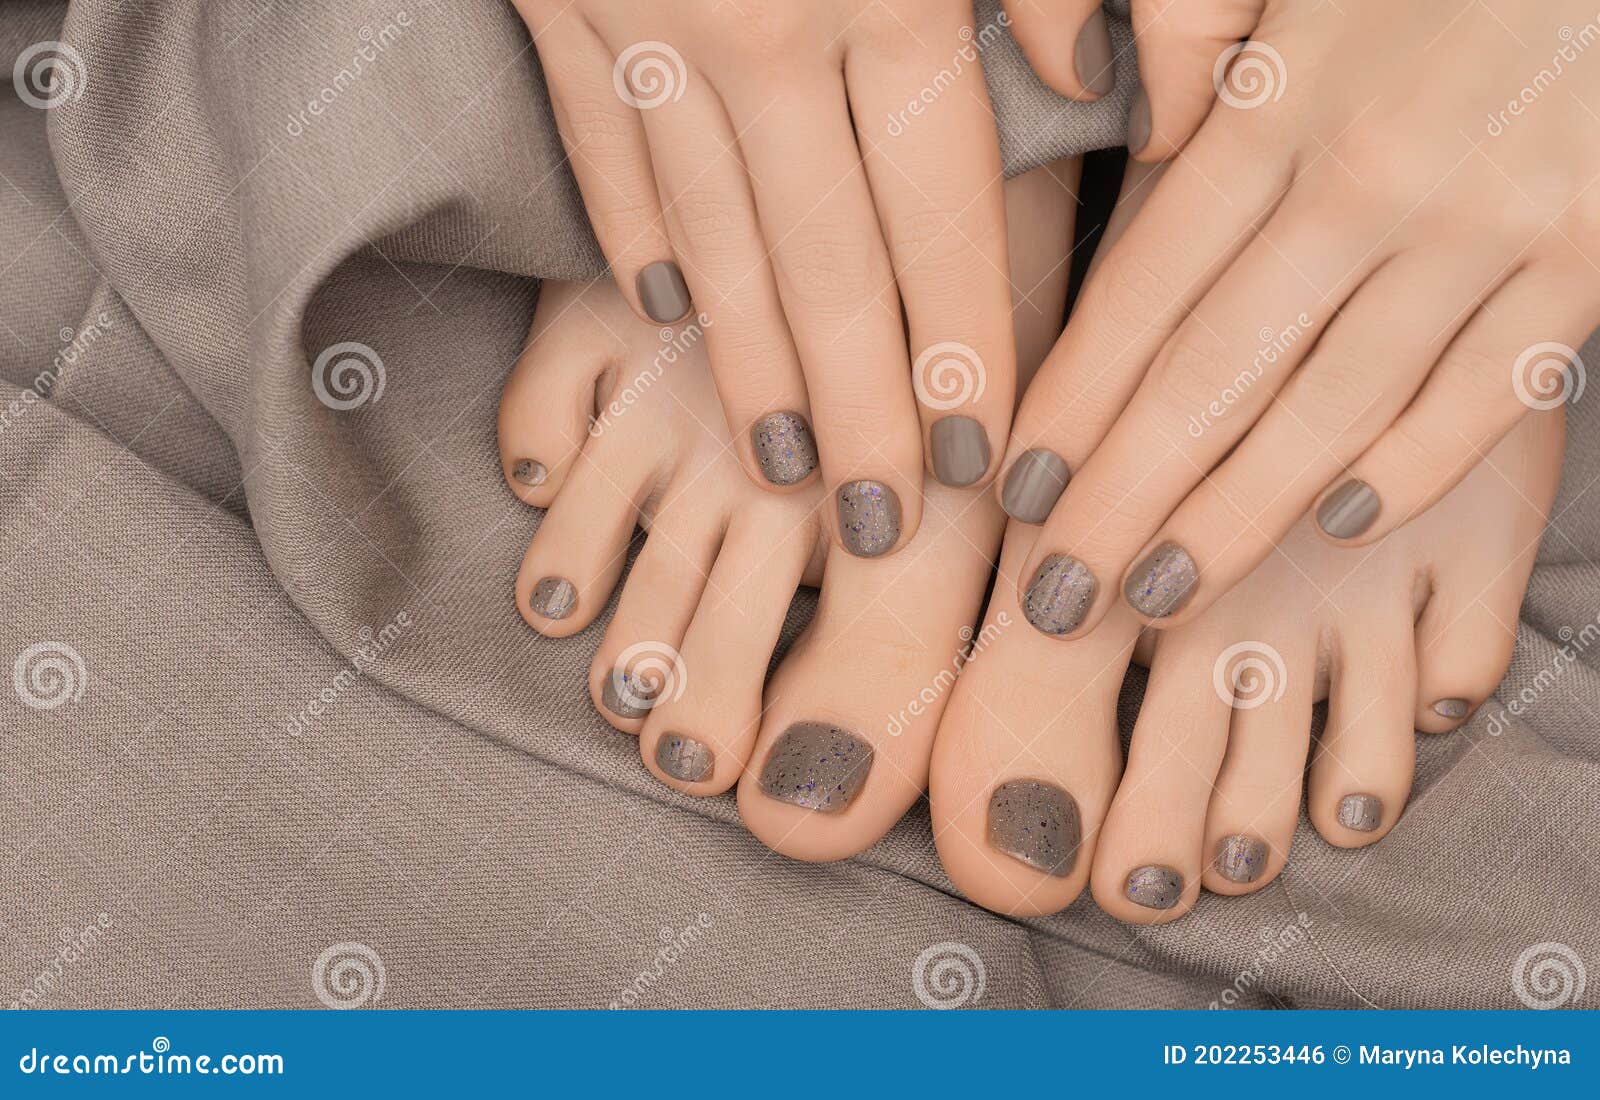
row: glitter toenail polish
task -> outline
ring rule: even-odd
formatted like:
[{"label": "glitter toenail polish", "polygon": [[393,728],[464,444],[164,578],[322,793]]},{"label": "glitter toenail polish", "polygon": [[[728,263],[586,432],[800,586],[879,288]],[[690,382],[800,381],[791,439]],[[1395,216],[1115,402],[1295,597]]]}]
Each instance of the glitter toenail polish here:
[{"label": "glitter toenail polish", "polygon": [[934,422],[930,429],[930,451],[934,475],[942,484],[953,487],[965,487],[979,480],[988,469],[991,453],[987,434],[982,424],[975,419],[961,416],[946,416]]},{"label": "glitter toenail polish", "polygon": [[991,845],[1026,864],[1055,877],[1066,877],[1072,872],[1081,838],[1081,823],[1076,803],[1067,792],[1052,784],[1036,780],[1016,780],[1000,785],[992,793],[988,809],[988,838]]},{"label": "glitter toenail polish", "polygon": [[855,556],[869,558],[881,556],[893,548],[899,538],[902,518],[900,503],[894,491],[879,482],[868,480],[857,480],[842,485],[837,493],[837,509],[841,540],[845,548]]},{"label": "glitter toenail polish", "polygon": [[1045,449],[1034,449],[1026,452],[1014,463],[1006,478],[1001,497],[1002,508],[1010,517],[1029,524],[1043,524],[1071,478],[1066,461],[1053,452]]},{"label": "glitter toenail polish", "polygon": [[818,453],[813,435],[804,418],[792,412],[777,412],[762,418],[751,429],[753,448],[763,476],[773,485],[790,486],[804,480],[818,466]]},{"label": "glitter toenail polish", "polygon": [[1443,698],[1434,703],[1432,709],[1438,715],[1447,719],[1459,719],[1464,717],[1469,713],[1470,707],[1469,701],[1463,698]]},{"label": "glitter toenail polish", "polygon": [[1383,812],[1381,800],[1374,796],[1363,794],[1353,794],[1345,797],[1340,802],[1337,813],[1337,820],[1343,826],[1354,831],[1365,832],[1375,831],[1381,825]]},{"label": "glitter toenail polish", "polygon": [[1138,612],[1150,618],[1162,618],[1180,611],[1190,600],[1198,581],[1198,568],[1188,553],[1176,543],[1168,541],[1161,544],[1134,567],[1127,580],[1124,591],[1127,602]]},{"label": "glitter toenail polish", "polygon": [[1317,524],[1330,536],[1339,539],[1348,539],[1358,536],[1369,529],[1379,514],[1381,503],[1377,493],[1366,483],[1352,478],[1327,495],[1316,511]]},{"label": "glitter toenail polish", "polygon": [[1151,909],[1164,910],[1174,907],[1181,899],[1184,887],[1182,876],[1173,869],[1156,865],[1149,865],[1134,870],[1128,877],[1125,889],[1127,897],[1138,905]]},{"label": "glitter toenail polish", "polygon": [[1265,871],[1269,853],[1265,843],[1247,835],[1239,834],[1222,838],[1219,843],[1214,865],[1220,875],[1231,882],[1246,884],[1256,882]]},{"label": "glitter toenail polish", "polygon": [[691,306],[691,299],[680,269],[676,263],[669,261],[659,261],[642,268],[636,279],[636,289],[643,311],[653,320],[659,323],[676,323],[687,315]]},{"label": "glitter toenail polish", "polygon": [[681,734],[667,733],[659,739],[655,755],[656,764],[665,774],[684,782],[700,782],[713,771],[714,758],[710,749],[700,742]]},{"label": "glitter toenail polish", "polygon": [[603,683],[601,693],[603,705],[615,715],[627,719],[643,718],[648,714],[660,689],[660,684],[653,685],[621,669],[614,669]]},{"label": "glitter toenail polish", "polygon": [[763,790],[769,797],[822,813],[839,813],[847,808],[865,784],[873,762],[873,749],[867,742],[840,727],[821,723],[801,722],[788,727],[773,747],[762,770],[760,782]]},{"label": "glitter toenail polish", "polygon": [[1093,604],[1097,588],[1096,578],[1080,560],[1063,554],[1052,554],[1041,563],[1024,596],[1022,610],[1028,621],[1041,632],[1054,636],[1071,633],[1083,621]]},{"label": "glitter toenail polish", "polygon": [[568,580],[558,577],[545,577],[537,583],[530,599],[530,606],[534,612],[548,619],[557,620],[567,617],[576,606],[577,594],[574,585]]},{"label": "glitter toenail polish", "polygon": [[1103,96],[1112,90],[1115,78],[1111,39],[1103,10],[1097,7],[1085,22],[1077,39],[1074,55],[1075,69],[1079,82],[1087,92]]},{"label": "glitter toenail polish", "polygon": [[522,484],[531,487],[536,487],[540,485],[547,479],[548,471],[544,465],[531,459],[521,459],[515,463],[512,472],[513,479]]}]

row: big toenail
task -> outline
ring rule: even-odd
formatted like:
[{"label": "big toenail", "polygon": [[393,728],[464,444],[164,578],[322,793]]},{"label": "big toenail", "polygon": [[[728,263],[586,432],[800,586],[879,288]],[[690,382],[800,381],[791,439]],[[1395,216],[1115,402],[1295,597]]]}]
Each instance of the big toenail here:
[{"label": "big toenail", "polygon": [[1072,632],[1083,620],[1092,606],[1097,589],[1097,581],[1091,571],[1078,559],[1062,554],[1052,554],[1042,562],[1024,596],[1022,607],[1025,616],[1034,627],[1046,634],[1057,636]]},{"label": "big toenail", "polygon": [[1219,843],[1214,865],[1221,876],[1232,882],[1246,884],[1256,882],[1265,871],[1268,857],[1268,849],[1265,843],[1247,835],[1240,834],[1224,837]]},{"label": "big toenail", "polygon": [[568,580],[558,577],[545,577],[536,584],[530,599],[530,606],[534,612],[548,619],[557,620],[567,617],[575,607],[577,599],[576,587]]},{"label": "big toenail", "polygon": [[887,486],[872,480],[857,480],[842,485],[836,495],[841,540],[845,548],[855,556],[873,558],[888,552],[898,541],[901,529],[901,508],[897,495]]},{"label": "big toenail", "polygon": [[655,755],[656,764],[665,774],[684,782],[699,782],[712,772],[714,760],[711,750],[701,742],[680,734],[668,733],[659,738]]},{"label": "big toenail", "polygon": [[868,743],[840,727],[821,723],[801,722],[791,726],[781,736],[769,754],[761,774],[761,787],[769,797],[822,813],[839,813],[846,809],[864,786],[873,762],[874,751]]},{"label": "big toenail", "polygon": [[814,437],[804,418],[792,412],[777,412],[762,418],[750,429],[755,454],[763,475],[770,483],[781,486],[793,485],[805,479],[818,465],[818,455]]},{"label": "big toenail", "polygon": [[548,471],[544,465],[531,459],[521,459],[515,463],[512,472],[512,476],[517,482],[530,487],[536,487],[540,485],[547,479]]},{"label": "big toenail", "polygon": [[1329,536],[1339,539],[1354,538],[1369,529],[1379,514],[1381,503],[1377,494],[1367,483],[1353,479],[1347,481],[1329,494],[1318,508],[1316,514],[1317,523]]},{"label": "big toenail", "polygon": [[1103,11],[1097,7],[1082,27],[1075,46],[1075,67],[1079,82],[1087,92],[1102,96],[1111,91],[1114,84],[1115,74],[1113,66],[1112,47],[1109,31]]},{"label": "big toenail", "polygon": [[1132,570],[1126,583],[1124,593],[1128,603],[1137,611],[1150,618],[1162,618],[1176,613],[1188,603],[1198,582],[1198,568],[1188,553],[1180,545],[1169,541],[1159,545]]},{"label": "big toenail", "polygon": [[669,261],[659,261],[642,268],[636,279],[636,289],[642,308],[651,319],[659,323],[671,323],[682,319],[690,310],[691,298],[680,269],[676,263]]},{"label": "big toenail", "polygon": [[991,451],[986,431],[981,423],[969,417],[957,416],[946,416],[934,422],[930,430],[930,449],[934,475],[942,484],[953,487],[965,487],[979,480],[988,469]]},{"label": "big toenail", "polygon": [[1463,698],[1443,698],[1434,703],[1432,708],[1437,715],[1449,719],[1459,719],[1464,717],[1469,713],[1470,707],[1469,701]]},{"label": "big toenail", "polygon": [[643,718],[648,714],[661,687],[660,683],[652,684],[621,669],[614,669],[602,684],[602,701],[605,707],[617,716],[627,719]]},{"label": "big toenail", "polygon": [[1338,807],[1337,820],[1343,827],[1360,832],[1372,832],[1379,828],[1382,821],[1383,810],[1381,800],[1374,796],[1363,794],[1354,794],[1343,797]]},{"label": "big toenail", "polygon": [[1043,524],[1070,480],[1068,465],[1058,454],[1045,449],[1034,449],[1026,452],[1014,463],[1006,478],[1001,497],[1002,508],[1012,518],[1031,524]]},{"label": "big toenail", "polygon": [[1128,877],[1125,890],[1127,897],[1138,905],[1151,909],[1166,910],[1175,906],[1181,898],[1184,886],[1182,876],[1174,870],[1163,866],[1149,865],[1134,870]]},{"label": "big toenail", "polygon": [[1081,838],[1081,823],[1076,803],[1067,792],[1052,784],[1036,780],[1015,780],[997,787],[992,794],[988,810],[988,839],[993,846],[1022,862],[1056,877],[1066,877],[1072,872]]}]

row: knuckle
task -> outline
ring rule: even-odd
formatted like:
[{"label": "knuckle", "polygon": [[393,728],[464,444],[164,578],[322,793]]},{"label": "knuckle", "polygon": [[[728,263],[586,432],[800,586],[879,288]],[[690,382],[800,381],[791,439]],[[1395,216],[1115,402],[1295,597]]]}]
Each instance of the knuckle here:
[{"label": "knuckle", "polygon": [[685,248],[692,252],[715,256],[726,256],[742,250],[756,241],[753,217],[744,202],[722,197],[708,191],[696,189],[677,196],[670,208],[671,215],[681,229]]},{"label": "knuckle", "polygon": [[1378,392],[1369,382],[1362,364],[1343,353],[1335,353],[1310,364],[1298,379],[1304,412],[1323,442],[1332,443],[1356,436],[1372,411]]},{"label": "knuckle", "polygon": [[1219,341],[1196,326],[1190,326],[1188,330],[1179,333],[1154,371],[1155,392],[1167,408],[1186,417],[1196,409],[1207,408],[1217,399],[1222,388],[1235,372],[1230,372]]},{"label": "knuckle", "polygon": [[1156,254],[1124,257],[1108,261],[1103,271],[1099,307],[1109,326],[1124,332],[1142,331],[1167,314],[1178,301],[1178,296],[1167,283],[1163,275],[1162,256]]},{"label": "knuckle", "polygon": [[863,297],[878,294],[884,284],[874,277],[879,267],[863,234],[838,228],[808,230],[803,238],[784,245],[780,252],[779,266],[785,281],[798,301],[809,306],[855,311],[863,307]]},{"label": "knuckle", "polygon": [[894,219],[889,238],[904,257],[902,266],[914,269],[923,265],[944,266],[955,260],[971,258],[974,246],[955,216],[939,208],[920,211]]}]

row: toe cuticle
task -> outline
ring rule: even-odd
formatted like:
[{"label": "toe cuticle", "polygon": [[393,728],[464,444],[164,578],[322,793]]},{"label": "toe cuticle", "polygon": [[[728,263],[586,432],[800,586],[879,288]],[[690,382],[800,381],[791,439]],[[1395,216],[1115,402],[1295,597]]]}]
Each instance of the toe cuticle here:
[{"label": "toe cuticle", "polygon": [[679,733],[666,733],[659,739],[655,754],[656,764],[662,772],[682,782],[691,783],[699,782],[711,774],[714,764],[714,755],[705,744]]},{"label": "toe cuticle", "polygon": [[1004,511],[1012,518],[1025,523],[1037,525],[1045,521],[1070,480],[1070,473],[1066,461],[1052,451],[1045,449],[1032,449],[1020,456],[1008,472],[1001,494],[1001,504]]},{"label": "toe cuticle", "polygon": [[576,606],[577,594],[575,587],[568,579],[557,577],[544,577],[536,584],[530,599],[530,607],[537,614],[552,620],[559,620],[568,617]]},{"label": "toe cuticle", "polygon": [[1453,720],[1466,717],[1472,708],[1468,699],[1452,697],[1438,700],[1433,704],[1432,709],[1438,716]]},{"label": "toe cuticle", "polygon": [[1188,604],[1196,589],[1199,577],[1196,563],[1184,548],[1175,542],[1168,541],[1160,544],[1133,568],[1125,584],[1124,593],[1127,602],[1140,614],[1153,619],[1163,618],[1175,614]]},{"label": "toe cuticle", "polygon": [[1022,603],[1023,613],[1032,626],[1049,636],[1068,635],[1081,624],[1093,605],[1098,585],[1093,573],[1080,560],[1064,554],[1051,554],[1041,563],[1026,591]]},{"label": "toe cuticle", "polygon": [[1267,846],[1263,841],[1245,834],[1237,834],[1222,838],[1219,842],[1214,863],[1215,868],[1222,877],[1234,883],[1247,884],[1257,881],[1265,871],[1269,854]]},{"label": "toe cuticle", "polygon": [[1158,865],[1148,865],[1136,869],[1130,873],[1126,881],[1125,892],[1128,899],[1143,907],[1156,910],[1167,910],[1173,908],[1181,899],[1184,888],[1183,876],[1173,869]]},{"label": "toe cuticle", "polygon": [[1067,877],[1072,873],[1082,836],[1079,811],[1072,796],[1056,785],[1038,780],[1027,779],[1007,782],[994,789],[988,806],[988,838],[991,845],[1021,862],[1055,877]]},{"label": "toe cuticle", "polygon": [[1381,508],[1380,498],[1370,485],[1359,480],[1352,479],[1345,482],[1326,496],[1316,512],[1316,521],[1325,533],[1336,539],[1349,539],[1359,536],[1370,528],[1377,518]]},{"label": "toe cuticle", "polygon": [[818,467],[818,452],[812,431],[804,418],[794,412],[777,412],[762,418],[751,429],[752,444],[761,472],[767,481],[777,486],[790,486],[801,482]]},{"label": "toe cuticle", "polygon": [[530,487],[536,487],[544,483],[548,476],[548,471],[543,464],[531,459],[520,459],[513,465],[512,476],[514,480],[523,485]]},{"label": "toe cuticle", "polygon": [[894,491],[880,482],[869,480],[857,480],[842,484],[836,495],[840,537],[845,549],[855,556],[867,558],[879,557],[891,550],[899,540],[902,520],[901,505]]},{"label": "toe cuticle", "polygon": [[934,475],[943,485],[959,488],[968,486],[980,480],[988,469],[991,453],[987,432],[979,421],[966,416],[946,416],[934,422],[930,429],[930,451]]},{"label": "toe cuticle", "polygon": [[614,714],[623,719],[636,719],[645,717],[653,707],[661,685],[648,683],[643,679],[619,668],[613,670],[603,683],[601,693],[603,705]]},{"label": "toe cuticle", "polygon": [[792,725],[780,736],[768,756],[760,776],[761,789],[769,797],[820,813],[837,814],[847,809],[866,783],[873,762],[874,752],[870,744],[844,728],[824,723],[800,722]]},{"label": "toe cuticle", "polygon": [[1377,797],[1365,794],[1346,795],[1341,801],[1337,811],[1337,819],[1340,825],[1351,830],[1361,832],[1371,832],[1378,829],[1383,819],[1383,808],[1381,800]]},{"label": "toe cuticle", "polygon": [[643,310],[653,321],[664,324],[678,322],[690,312],[692,301],[680,268],[673,261],[657,261],[641,269],[636,279],[636,291]]}]

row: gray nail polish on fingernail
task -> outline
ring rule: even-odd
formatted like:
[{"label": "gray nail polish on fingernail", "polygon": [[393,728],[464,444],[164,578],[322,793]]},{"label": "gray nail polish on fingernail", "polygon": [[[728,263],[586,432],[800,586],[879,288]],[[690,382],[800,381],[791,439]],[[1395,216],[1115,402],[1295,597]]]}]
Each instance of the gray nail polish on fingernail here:
[{"label": "gray nail polish on fingernail", "polygon": [[818,455],[814,437],[804,418],[792,412],[777,412],[762,418],[751,429],[753,448],[763,475],[770,483],[781,486],[793,485],[805,479],[818,466]]},{"label": "gray nail polish on fingernail", "polygon": [[708,747],[692,738],[676,733],[666,733],[659,739],[655,755],[657,765],[665,774],[684,782],[699,782],[712,772],[714,760],[713,755]]},{"label": "gray nail polish on fingernail", "polygon": [[1358,536],[1369,529],[1379,514],[1381,503],[1377,494],[1367,483],[1351,479],[1329,493],[1316,512],[1316,522],[1327,534],[1335,538],[1346,539]]},{"label": "gray nail polish on fingernail", "polygon": [[1362,794],[1352,794],[1344,797],[1340,802],[1337,813],[1337,819],[1340,824],[1349,829],[1361,832],[1375,831],[1381,825],[1383,812],[1381,800],[1373,796]]},{"label": "gray nail polish on fingernail", "polygon": [[1078,37],[1075,47],[1074,64],[1079,83],[1090,93],[1104,95],[1112,90],[1115,78],[1111,37],[1103,10],[1097,7],[1085,22]]},{"label": "gray nail polish on fingernail", "polygon": [[1230,881],[1242,884],[1254,883],[1265,871],[1269,852],[1265,843],[1247,835],[1239,834],[1225,837],[1219,843],[1214,865],[1220,875]]},{"label": "gray nail polish on fingernail", "polygon": [[671,261],[657,261],[642,269],[636,279],[636,289],[642,308],[651,319],[659,323],[674,323],[688,314],[692,303],[690,295],[678,265]]},{"label": "gray nail polish on fingernail", "polygon": [[1142,84],[1134,91],[1127,121],[1127,147],[1130,154],[1137,155],[1148,143],[1152,133],[1152,120],[1150,102]]},{"label": "gray nail polish on fingernail", "polygon": [[1024,863],[1055,877],[1066,877],[1072,872],[1081,838],[1081,823],[1077,806],[1070,794],[1055,785],[1037,780],[1015,780],[998,786],[992,793],[988,809],[988,838],[991,845]]},{"label": "gray nail polish on fingernail", "polygon": [[1164,910],[1174,907],[1181,898],[1184,886],[1182,876],[1171,868],[1155,865],[1149,865],[1137,869],[1130,873],[1127,879],[1125,890],[1127,897],[1138,905],[1151,909]]},{"label": "gray nail polish on fingernail", "polygon": [[1160,544],[1135,567],[1126,582],[1124,593],[1129,604],[1137,611],[1150,618],[1162,618],[1180,611],[1191,599],[1198,580],[1198,568],[1188,553],[1179,545],[1171,541]]},{"label": "gray nail polish on fingernail", "polygon": [[557,620],[567,617],[575,607],[577,595],[574,585],[566,579],[557,577],[545,577],[537,583],[530,599],[530,606],[534,612],[548,619]]},{"label": "gray nail polish on fingernail", "polygon": [[930,448],[934,475],[942,484],[952,487],[965,487],[979,480],[988,469],[991,451],[986,431],[981,423],[969,417],[957,416],[946,416],[934,422],[930,430]]},{"label": "gray nail polish on fingernail", "polygon": [[840,537],[845,548],[855,556],[873,558],[887,553],[898,541],[901,529],[901,508],[897,495],[887,486],[872,480],[857,480],[842,485],[836,495]]},{"label": "gray nail polish on fingernail", "polygon": [[1470,707],[1469,700],[1462,698],[1443,698],[1434,703],[1432,708],[1437,715],[1449,719],[1459,719],[1464,717],[1469,713]]},{"label": "gray nail polish on fingernail", "polygon": [[1060,456],[1047,449],[1033,449],[1024,453],[1013,465],[1007,476],[1001,498],[1002,509],[1012,518],[1031,524],[1043,524],[1070,480],[1068,465]]},{"label": "gray nail polish on fingernail", "polygon": [[840,727],[821,723],[801,722],[789,727],[781,736],[767,757],[760,780],[763,791],[770,797],[821,813],[839,813],[847,808],[865,784],[873,762],[874,751],[867,742]]},{"label": "gray nail polish on fingernail", "polygon": [[631,719],[643,718],[649,713],[661,688],[660,683],[652,684],[621,669],[614,669],[602,685],[602,702],[607,709],[622,718]]},{"label": "gray nail polish on fingernail", "polygon": [[1058,636],[1070,633],[1083,621],[1093,604],[1098,585],[1093,573],[1080,560],[1064,554],[1051,554],[1041,563],[1023,598],[1022,609],[1027,620],[1037,629],[1049,635]]},{"label": "gray nail polish on fingernail", "polygon": [[540,485],[547,479],[548,473],[545,465],[530,459],[521,459],[515,463],[512,472],[513,479],[526,486],[533,487]]}]

